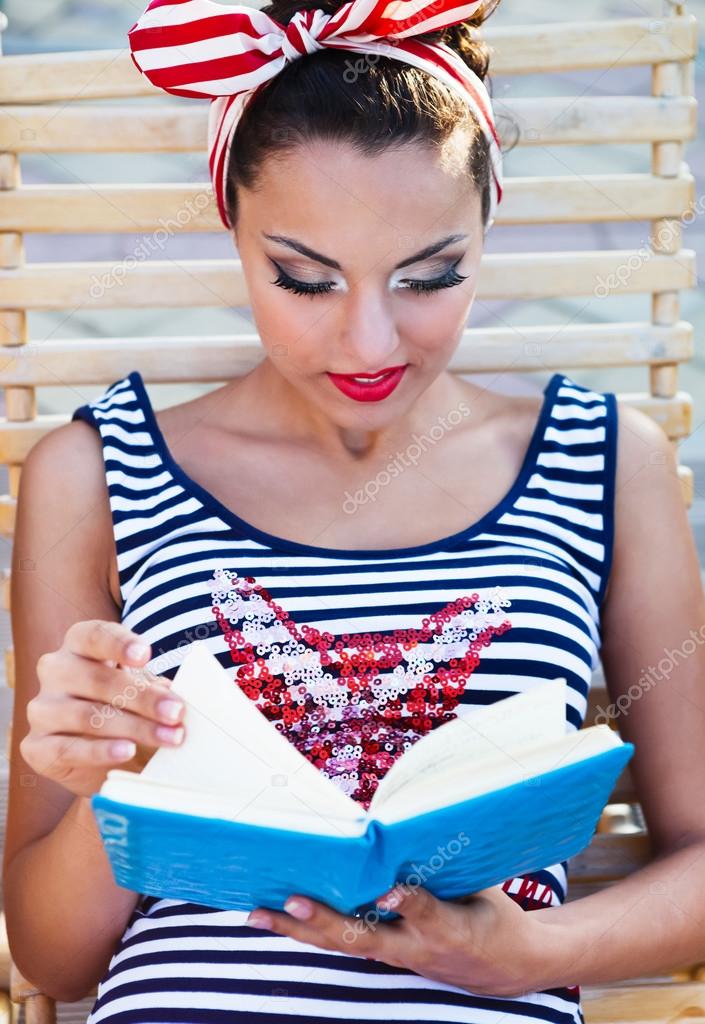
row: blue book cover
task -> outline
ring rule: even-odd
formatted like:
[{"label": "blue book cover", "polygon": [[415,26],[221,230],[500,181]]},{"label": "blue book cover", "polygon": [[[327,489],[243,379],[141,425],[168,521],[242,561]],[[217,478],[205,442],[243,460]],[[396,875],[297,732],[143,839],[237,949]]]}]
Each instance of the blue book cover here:
[{"label": "blue book cover", "polygon": [[373,911],[381,920],[398,916],[392,911],[375,910],[375,900],[397,882],[423,886],[441,899],[457,898],[573,857],[589,844],[615,783],[635,749],[606,724],[565,732],[565,679],[541,681],[531,690],[464,713],[420,738],[395,761],[377,788],[367,811],[329,780],[278,731],[230,678],[202,641],[192,643],[170,687],[185,700],[185,741],[177,748],[160,747],[139,773],[113,768],[91,802],[117,884],[137,892],[225,909],[249,910],[257,906],[280,910],[292,892],[310,896],[343,913],[361,915]]}]

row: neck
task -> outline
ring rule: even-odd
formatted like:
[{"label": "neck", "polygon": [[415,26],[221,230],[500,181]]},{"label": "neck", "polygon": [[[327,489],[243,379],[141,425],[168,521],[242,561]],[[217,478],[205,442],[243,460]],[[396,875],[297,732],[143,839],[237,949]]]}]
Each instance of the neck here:
[{"label": "neck", "polygon": [[426,432],[437,423],[439,416],[447,415],[461,400],[460,383],[447,371],[443,371],[397,419],[384,421],[366,410],[362,404],[349,400],[350,410],[337,419],[302,393],[281,375],[269,358],[265,359],[250,373],[230,386],[247,389],[239,396],[245,399],[245,407],[260,419],[266,415],[267,433],[319,449],[321,453],[339,462],[379,464],[386,461],[395,450],[408,445],[415,435]]}]

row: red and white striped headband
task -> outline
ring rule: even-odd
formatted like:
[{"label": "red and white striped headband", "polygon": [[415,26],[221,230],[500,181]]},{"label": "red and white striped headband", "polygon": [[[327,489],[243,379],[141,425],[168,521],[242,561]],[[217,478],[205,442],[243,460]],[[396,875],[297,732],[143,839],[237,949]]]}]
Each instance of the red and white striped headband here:
[{"label": "red and white striped headband", "polygon": [[500,143],[494,124],[491,100],[484,83],[452,49],[443,43],[423,43],[408,38],[469,19],[486,0],[351,0],[330,16],[319,9],[297,11],[285,27],[258,9],[242,5],[223,5],[212,0],[153,0],[128,34],[133,62],[153,85],[176,95],[211,99],[208,136],[210,170],[221,218],[228,230],[232,228],[225,205],[228,156],[233,135],[246,104],[258,88],[275,76],[287,63],[326,47],[385,55],[426,70],[460,94],[473,111],[490,146],[493,183],[487,228],[492,224],[502,193],[502,161]]}]

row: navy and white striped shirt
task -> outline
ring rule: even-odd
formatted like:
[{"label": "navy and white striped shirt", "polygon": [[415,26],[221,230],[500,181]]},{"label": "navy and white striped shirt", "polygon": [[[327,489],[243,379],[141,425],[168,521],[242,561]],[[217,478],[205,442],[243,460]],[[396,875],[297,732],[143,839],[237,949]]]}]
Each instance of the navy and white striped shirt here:
[{"label": "navy and white striped shirt", "polygon": [[[274,536],[246,522],[185,474],[168,450],[140,373],[135,370],[72,415],[93,425],[101,435],[117,555],[124,623],[152,644],[151,671],[172,679],[191,641],[202,640],[234,680],[302,752],[349,795],[365,803],[393,760],[421,735],[469,706],[492,703],[558,675],[567,679],[566,731],[583,725],[590,682],[600,651],[600,611],[612,559],[617,417],[615,394],[595,392],[556,372],[546,385],[540,414],[518,476],[506,496],[473,526],[431,543],[396,549],[352,550],[317,547]],[[299,1024],[350,1021],[456,1022],[460,1024],[583,1023],[579,986],[556,988],[510,998],[481,996],[378,961],[322,949],[244,923],[248,913],[141,895],[102,980],[87,1023],[250,1021],[270,1024],[294,1017]],[[503,883],[507,895],[528,911],[565,901],[568,867],[565,861]],[[334,675],[327,650],[351,656],[349,673]],[[378,671],[364,675],[355,659],[364,648]]]}]

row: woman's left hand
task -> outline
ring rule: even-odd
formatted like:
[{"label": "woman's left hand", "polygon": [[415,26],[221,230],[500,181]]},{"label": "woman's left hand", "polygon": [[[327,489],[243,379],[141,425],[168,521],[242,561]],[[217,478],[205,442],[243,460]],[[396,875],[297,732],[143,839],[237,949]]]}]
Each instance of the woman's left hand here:
[{"label": "woman's left hand", "polygon": [[[342,915],[325,904],[304,896],[291,896],[285,905],[286,913],[260,907],[253,910],[246,922],[321,948],[361,956],[411,970],[423,976],[479,994],[501,996],[515,996],[547,986],[538,981],[539,958],[547,954],[538,932],[540,928],[537,911],[525,911],[498,885],[456,900],[439,900],[425,888],[400,883],[376,900],[377,907],[393,910],[402,916],[392,921],[376,920],[373,912],[360,917]],[[294,899],[308,914],[294,914]],[[389,899],[396,894],[399,898],[396,903]]]}]

